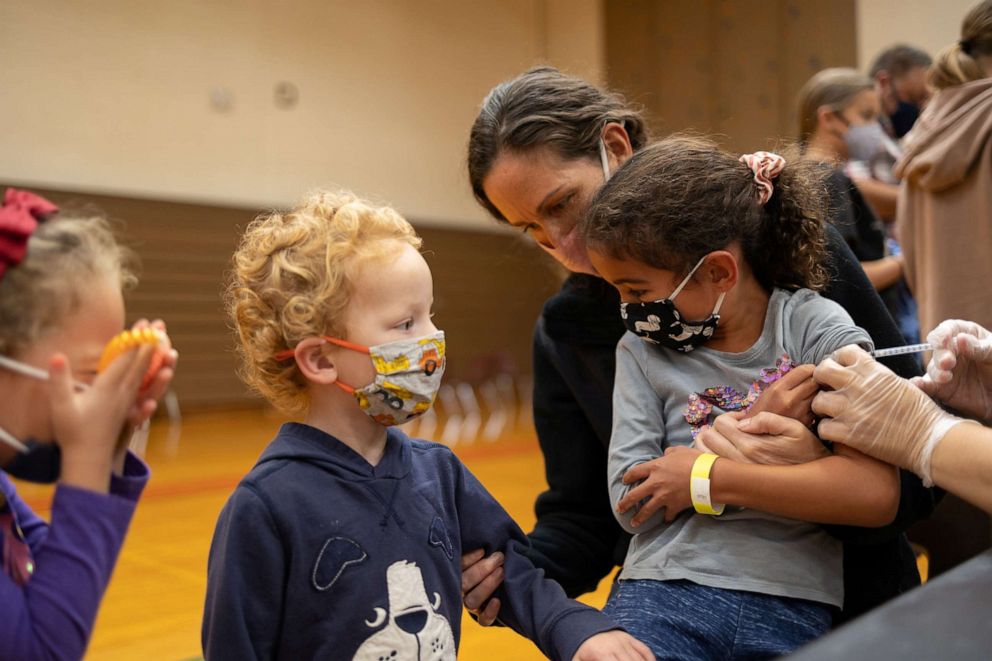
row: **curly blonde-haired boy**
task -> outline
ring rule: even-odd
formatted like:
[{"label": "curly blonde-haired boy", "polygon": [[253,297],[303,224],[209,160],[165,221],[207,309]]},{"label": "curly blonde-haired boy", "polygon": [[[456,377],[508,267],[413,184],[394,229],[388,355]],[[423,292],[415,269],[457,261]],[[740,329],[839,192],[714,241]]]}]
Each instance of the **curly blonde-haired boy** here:
[{"label": "curly blonde-haired boy", "polygon": [[503,552],[505,577],[500,593],[502,622],[534,641],[552,659],[651,658],[647,650],[596,610],[572,601],[525,558],[526,538],[513,521],[446,446],[408,438],[395,426],[429,409],[444,371],[444,335],[432,323],[433,284],[414,229],[394,210],[369,204],[345,193],[318,192],[290,212],[259,217],[247,229],[234,257],[234,274],[227,293],[228,308],[238,334],[245,380],[278,407],[302,415],[304,423],[286,423],[230,498],[219,517],[210,553],[203,640],[205,658],[266,658],[455,659],[460,630],[460,559],[464,548]]}]

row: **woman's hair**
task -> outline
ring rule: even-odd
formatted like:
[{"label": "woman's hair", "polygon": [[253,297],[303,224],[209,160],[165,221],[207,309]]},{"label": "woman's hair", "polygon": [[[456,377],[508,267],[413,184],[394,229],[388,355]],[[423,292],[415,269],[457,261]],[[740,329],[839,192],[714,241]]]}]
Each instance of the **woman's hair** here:
[{"label": "woman's hair", "polygon": [[618,259],[631,259],[684,276],[705,255],[738,242],[744,258],[758,281],[767,289],[774,287],[821,289],[827,282],[825,235],[824,231],[825,169],[807,161],[789,162],[773,182],[773,194],[765,205],[759,204],[759,189],[751,169],[709,140],[675,135],[643,149],[620,167],[593,199],[581,226],[588,248]]},{"label": "woman's hair", "polygon": [[567,75],[554,68],[545,66],[534,68],[493,88],[486,97],[471,130],[468,149],[468,168],[471,185],[477,201],[499,220],[506,220],[488,198],[482,185],[495,162],[504,151],[519,153],[546,146],[565,159],[590,158],[598,159],[600,138],[605,124],[615,121],[624,127],[635,151],[648,143],[648,132],[645,121],[638,110],[629,105],[621,95],[601,89],[579,78]]},{"label": "woman's hair", "polygon": [[15,355],[48,333],[58,330],[63,319],[77,309],[82,289],[91,285],[93,277],[106,276],[116,278],[123,289],[137,283],[134,273],[135,257],[131,251],[118,243],[106,218],[89,213],[68,211],[59,213],[41,222],[28,241],[27,253],[21,263],[8,269],[0,282],[0,355]]},{"label": "woman's hair", "polygon": [[839,112],[850,105],[856,96],[864,91],[874,89],[874,84],[871,78],[853,69],[847,68],[829,68],[819,72],[809,79],[800,90],[798,100],[799,143],[804,146],[816,131],[819,122],[818,111],[820,107],[826,106]]},{"label": "woman's hair", "polygon": [[249,224],[233,257],[233,272],[226,290],[226,308],[238,334],[242,379],[278,407],[292,413],[304,411],[309,403],[307,382],[292,360],[277,360],[277,353],[294,347],[306,337],[326,335],[345,338],[344,316],[353,292],[353,280],[359,268],[370,260],[392,256],[405,244],[418,248],[422,245],[412,226],[393,209],[364,202],[347,192],[319,192],[309,195],[298,207],[286,213],[274,212],[257,218]]},{"label": "woman's hair", "polygon": [[931,85],[939,89],[943,89],[989,77],[992,73],[984,71],[978,61],[979,57],[992,56],[992,0],[985,0],[971,9],[963,20],[961,30],[961,39],[956,43],[943,49],[938,55],[929,72],[928,79]]}]

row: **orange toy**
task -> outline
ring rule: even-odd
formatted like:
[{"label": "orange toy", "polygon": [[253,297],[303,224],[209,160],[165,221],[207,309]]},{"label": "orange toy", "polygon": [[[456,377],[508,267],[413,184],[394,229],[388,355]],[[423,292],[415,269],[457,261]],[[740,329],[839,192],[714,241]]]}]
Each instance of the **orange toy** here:
[{"label": "orange toy", "polygon": [[140,388],[142,390],[148,387],[162,365],[169,345],[168,339],[164,332],[151,328],[146,327],[141,329],[127,330],[116,335],[106,346],[102,354],[98,367],[98,372],[102,372],[108,366],[118,357],[124,353],[143,344],[154,344],[156,348]]}]

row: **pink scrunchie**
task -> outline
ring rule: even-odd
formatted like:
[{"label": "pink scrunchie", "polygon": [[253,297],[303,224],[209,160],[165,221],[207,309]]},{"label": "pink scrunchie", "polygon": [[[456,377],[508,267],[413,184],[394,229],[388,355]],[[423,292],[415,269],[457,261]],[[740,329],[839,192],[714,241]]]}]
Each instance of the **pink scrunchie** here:
[{"label": "pink scrunchie", "polygon": [[0,280],[9,268],[19,265],[26,254],[28,240],[37,227],[39,221],[59,210],[54,204],[36,194],[8,187],[4,196],[3,205],[0,209]]},{"label": "pink scrunchie", "polygon": [[772,179],[777,178],[787,163],[782,156],[771,152],[760,151],[750,154],[745,154],[740,157],[739,161],[749,167],[754,172],[754,179],[759,188],[759,202],[762,206],[767,203],[773,193]]}]

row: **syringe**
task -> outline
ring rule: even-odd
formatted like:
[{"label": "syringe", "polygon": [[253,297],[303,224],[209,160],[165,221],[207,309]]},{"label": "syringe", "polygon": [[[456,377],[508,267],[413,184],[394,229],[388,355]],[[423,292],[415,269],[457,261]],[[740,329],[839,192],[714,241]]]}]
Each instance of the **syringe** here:
[{"label": "syringe", "polygon": [[871,352],[872,356],[876,358],[893,356],[907,354],[918,353],[933,350],[931,343],[924,343],[908,345],[883,349],[877,349]]}]

